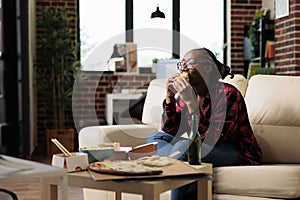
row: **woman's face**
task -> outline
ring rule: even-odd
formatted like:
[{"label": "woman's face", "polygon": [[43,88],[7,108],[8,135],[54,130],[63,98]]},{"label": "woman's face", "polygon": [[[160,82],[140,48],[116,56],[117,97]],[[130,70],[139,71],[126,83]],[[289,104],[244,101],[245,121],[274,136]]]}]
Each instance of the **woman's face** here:
[{"label": "woman's face", "polygon": [[190,83],[192,86],[197,85],[202,85],[203,83],[207,84],[208,79],[213,66],[215,66],[214,62],[213,61],[207,52],[203,49],[204,50],[192,50],[186,53],[183,58],[182,61],[183,65],[181,69],[180,70],[181,72],[184,71],[188,72],[189,76]]}]

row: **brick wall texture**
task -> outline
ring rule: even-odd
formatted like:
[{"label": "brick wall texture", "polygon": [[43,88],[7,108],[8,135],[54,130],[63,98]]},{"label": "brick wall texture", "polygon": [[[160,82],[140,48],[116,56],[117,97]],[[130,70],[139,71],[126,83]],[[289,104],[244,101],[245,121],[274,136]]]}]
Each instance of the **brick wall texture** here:
[{"label": "brick wall texture", "polygon": [[275,63],[277,74],[288,75],[295,75],[299,76],[300,74],[300,15],[299,11],[300,9],[300,0],[289,0],[289,16],[281,18],[275,20]]},{"label": "brick wall texture", "polygon": [[[289,0],[289,15],[283,18],[275,19],[275,56],[274,60],[275,62],[276,74],[281,75],[287,75],[300,76],[300,28],[299,30],[300,22],[300,0]],[[231,0],[231,54],[231,66],[234,72],[243,74],[243,29],[244,25],[250,25],[253,17],[257,9],[260,9],[262,6],[262,0]]]},{"label": "brick wall texture", "polygon": [[261,0],[241,0],[239,1],[235,0],[231,0],[231,11],[230,9],[231,17],[230,16],[231,24],[231,53],[230,51],[231,58],[231,62],[232,72],[240,74],[244,74],[244,63],[243,59],[244,57],[243,50],[244,30],[244,26],[246,25],[250,25],[253,17],[256,11],[257,10],[261,8],[262,2]]},{"label": "brick wall texture", "polygon": [[120,75],[112,74],[102,74],[99,72],[84,72],[84,77],[82,81],[78,80],[75,84],[75,87],[73,95],[73,111],[74,119],[78,129],[82,127],[89,126],[93,125],[106,124],[105,114],[106,110],[106,93],[116,92],[118,88],[135,90],[140,89],[147,89],[151,80],[155,79],[155,74],[118,74]]}]

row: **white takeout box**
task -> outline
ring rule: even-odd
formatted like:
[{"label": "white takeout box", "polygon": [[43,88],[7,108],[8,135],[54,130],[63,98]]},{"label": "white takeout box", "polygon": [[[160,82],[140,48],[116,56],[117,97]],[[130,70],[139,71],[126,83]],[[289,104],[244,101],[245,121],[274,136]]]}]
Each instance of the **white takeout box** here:
[{"label": "white takeout box", "polygon": [[88,161],[88,157],[86,153],[73,152],[71,154],[73,155],[68,157],[63,154],[54,154],[52,158],[52,166],[56,166],[62,168],[66,168],[68,173],[69,172],[82,171],[87,169],[89,164]]}]

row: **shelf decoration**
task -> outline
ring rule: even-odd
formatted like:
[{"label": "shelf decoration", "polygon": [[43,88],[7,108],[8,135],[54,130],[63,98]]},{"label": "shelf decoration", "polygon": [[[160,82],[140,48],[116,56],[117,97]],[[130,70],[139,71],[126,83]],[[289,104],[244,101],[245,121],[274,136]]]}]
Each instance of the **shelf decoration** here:
[{"label": "shelf decoration", "polygon": [[272,59],[275,57],[275,46],[274,41],[272,41],[268,40],[266,43],[265,58]]},{"label": "shelf decoration", "polygon": [[119,54],[124,58],[123,60],[115,62],[115,72],[118,73],[138,73],[137,64],[137,44],[133,43],[126,43],[122,44],[116,44]]}]

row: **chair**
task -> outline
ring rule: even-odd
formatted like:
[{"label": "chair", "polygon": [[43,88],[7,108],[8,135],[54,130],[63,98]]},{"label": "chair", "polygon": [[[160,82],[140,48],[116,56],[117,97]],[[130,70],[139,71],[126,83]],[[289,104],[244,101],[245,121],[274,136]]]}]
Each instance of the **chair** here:
[{"label": "chair", "polygon": [[2,188],[0,188],[0,199],[3,200],[18,200],[18,199],[17,195],[13,192]]}]

